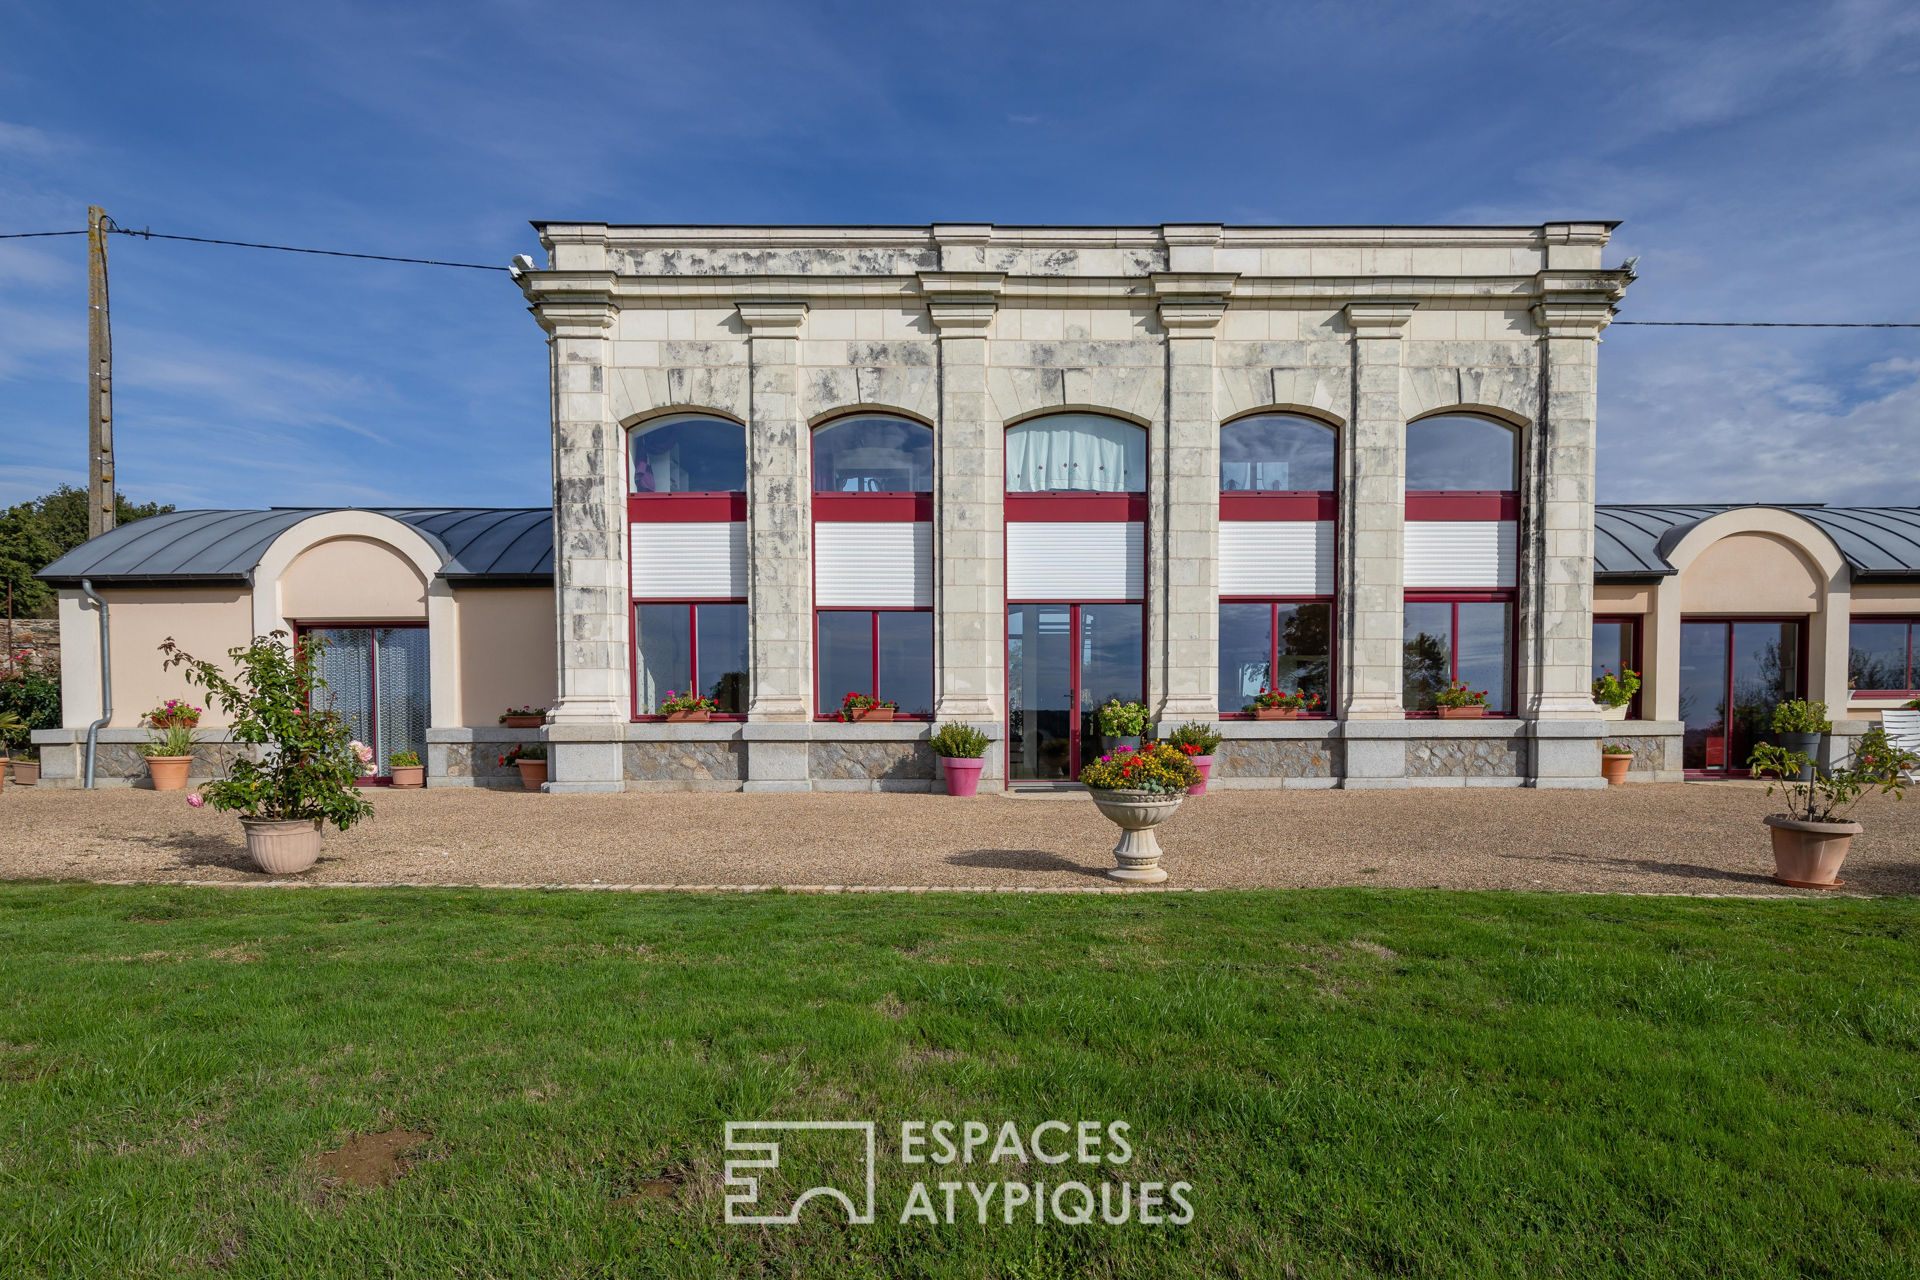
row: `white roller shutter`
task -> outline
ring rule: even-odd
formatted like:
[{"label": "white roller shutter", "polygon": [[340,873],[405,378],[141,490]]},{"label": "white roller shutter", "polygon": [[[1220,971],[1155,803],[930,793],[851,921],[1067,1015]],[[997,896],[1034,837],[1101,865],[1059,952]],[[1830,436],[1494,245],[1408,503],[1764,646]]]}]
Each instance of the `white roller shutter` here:
[{"label": "white roller shutter", "polygon": [[1144,598],[1144,529],[1140,522],[1010,522],[1007,526],[1007,591],[1009,600],[1055,600],[1078,601],[1132,600]]},{"label": "white roller shutter", "polygon": [[1293,595],[1330,595],[1334,593],[1335,524],[1329,521],[1222,521],[1219,525],[1219,592],[1224,596]]},{"label": "white roller shutter", "polygon": [[932,606],[931,525],[925,522],[819,522],[814,525],[815,603],[820,607],[902,607],[927,608]]},{"label": "white roller shutter", "polygon": [[630,530],[632,593],[636,599],[737,598],[746,596],[746,527],[744,522],[666,522],[632,524]]},{"label": "white roller shutter", "polygon": [[1405,526],[1403,585],[1407,588],[1510,588],[1516,585],[1517,527],[1514,521],[1408,521]]}]

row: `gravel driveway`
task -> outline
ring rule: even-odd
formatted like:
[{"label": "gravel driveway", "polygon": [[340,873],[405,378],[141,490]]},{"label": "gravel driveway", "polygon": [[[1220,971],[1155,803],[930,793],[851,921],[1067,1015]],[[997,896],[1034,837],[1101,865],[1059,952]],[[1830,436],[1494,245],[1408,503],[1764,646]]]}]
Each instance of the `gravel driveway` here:
[{"label": "gravel driveway", "polygon": [[[373,794],[377,816],[346,834],[328,831],[323,859],[303,881],[663,885],[1102,887],[1116,833],[1082,795],[961,799],[912,794],[636,794],[569,796],[450,789]],[[1763,815],[1780,807],[1758,783],[1636,785],[1595,792],[1475,789],[1368,791],[1231,791],[1191,799],[1161,832],[1172,887],[1372,885],[1480,889],[1746,894],[1796,893],[1774,884]],[[8,786],[0,796],[0,878],[264,882],[248,861],[233,817],[187,806],[183,794],[139,790],[46,790]],[[1866,826],[1843,872],[1850,889],[1875,894],[1920,894],[1920,798],[1900,804],[1875,796],[1855,814]]]}]

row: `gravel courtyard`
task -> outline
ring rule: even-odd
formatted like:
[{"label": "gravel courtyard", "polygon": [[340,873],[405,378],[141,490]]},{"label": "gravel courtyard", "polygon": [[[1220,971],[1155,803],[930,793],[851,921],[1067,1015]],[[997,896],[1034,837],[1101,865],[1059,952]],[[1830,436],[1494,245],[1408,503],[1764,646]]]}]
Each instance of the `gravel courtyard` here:
[{"label": "gravel courtyard", "polygon": [[[450,790],[373,792],[376,817],[345,834],[328,830],[323,860],[301,881],[652,885],[1102,887],[1116,832],[1082,795],[958,799],[912,794],[632,794],[558,797],[526,792]],[[1191,799],[1161,832],[1172,887],[1291,887],[1345,885],[1536,890],[1743,894],[1797,893],[1772,883],[1768,837],[1758,818],[1781,807],[1758,783],[1636,785],[1599,792],[1451,789],[1390,792],[1232,791]],[[9,786],[0,795],[0,878],[257,882],[235,818],[187,805],[183,792],[50,790]],[[1874,796],[1856,811],[1866,827],[1843,872],[1849,890],[1875,894],[1920,894],[1920,802],[1897,803]]]}]

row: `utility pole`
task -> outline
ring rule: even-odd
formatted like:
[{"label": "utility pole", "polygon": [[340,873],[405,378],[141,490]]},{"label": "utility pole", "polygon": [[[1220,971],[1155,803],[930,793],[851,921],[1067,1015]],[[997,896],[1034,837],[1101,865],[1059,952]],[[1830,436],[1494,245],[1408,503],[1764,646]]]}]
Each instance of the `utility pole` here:
[{"label": "utility pole", "polygon": [[113,457],[112,354],[107,273],[106,235],[111,221],[99,206],[88,207],[89,282],[89,537],[97,537],[113,529],[116,522],[116,486]]}]

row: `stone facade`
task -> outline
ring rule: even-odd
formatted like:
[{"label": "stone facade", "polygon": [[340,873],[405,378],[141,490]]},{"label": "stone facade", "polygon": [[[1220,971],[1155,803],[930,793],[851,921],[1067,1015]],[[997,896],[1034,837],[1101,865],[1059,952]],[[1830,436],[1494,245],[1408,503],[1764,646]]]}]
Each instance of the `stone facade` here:
[{"label": "stone facade", "polygon": [[[1594,786],[1599,725],[1588,697],[1598,338],[1631,276],[1601,263],[1612,224],[1593,222],[1514,228],[1005,227],[955,223],[916,228],[689,228],[543,224],[544,265],[522,260],[515,276],[551,342],[560,700],[550,732],[554,791],[723,782],[741,754],[638,749],[656,726],[631,723],[623,432],[667,412],[708,411],[746,424],[750,685],[741,786],[753,790],[932,782],[924,747],[866,744],[813,706],[809,429],[849,411],[894,412],[934,429],[934,622],[936,719],[969,721],[1005,736],[1004,430],[1051,410],[1107,413],[1147,430],[1146,697],[1158,720],[1215,719],[1218,658],[1218,441],[1221,422],[1257,410],[1310,414],[1340,433],[1336,617],[1339,731],[1317,739],[1242,738],[1223,748],[1222,778],[1393,786],[1445,777]],[[1489,738],[1424,735],[1404,720],[1400,690],[1406,423],[1444,410],[1488,414],[1520,430],[1522,462],[1516,631],[1518,718]]]}]

